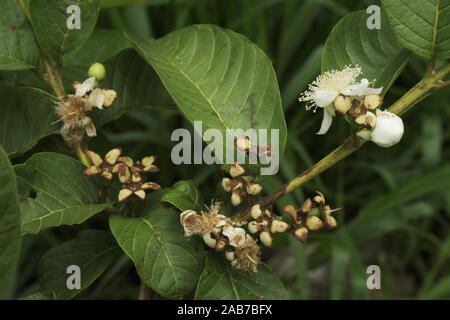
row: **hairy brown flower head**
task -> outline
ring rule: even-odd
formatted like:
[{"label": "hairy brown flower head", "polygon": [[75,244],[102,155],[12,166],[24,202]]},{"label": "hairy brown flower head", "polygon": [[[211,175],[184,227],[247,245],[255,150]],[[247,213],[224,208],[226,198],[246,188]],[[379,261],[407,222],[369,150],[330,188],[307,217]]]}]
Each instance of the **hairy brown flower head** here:
[{"label": "hairy brown flower head", "polygon": [[75,143],[81,141],[85,133],[90,137],[96,136],[96,130],[93,121],[87,114],[95,107],[99,109],[112,105],[118,94],[114,90],[94,89],[95,83],[95,77],[90,77],[82,83],[74,82],[73,86],[76,91],[75,94],[71,94],[61,97],[56,103],[56,113],[60,120],[64,123],[60,131],[61,134],[66,141],[70,143]]}]

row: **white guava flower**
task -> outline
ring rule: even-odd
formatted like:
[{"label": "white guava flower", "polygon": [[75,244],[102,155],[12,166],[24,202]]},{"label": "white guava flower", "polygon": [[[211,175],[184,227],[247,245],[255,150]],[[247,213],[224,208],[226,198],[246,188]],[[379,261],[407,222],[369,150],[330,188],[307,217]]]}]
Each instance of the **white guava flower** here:
[{"label": "white guava flower", "polygon": [[376,111],[377,119],[375,127],[372,131],[370,137],[371,141],[381,147],[390,147],[394,145],[400,141],[403,135],[404,131],[404,127],[402,119],[396,115],[388,111],[382,111],[378,109]]},{"label": "white guava flower", "polygon": [[335,113],[332,103],[339,94],[361,96],[373,93],[380,94],[383,88],[369,88],[370,83],[367,79],[363,79],[359,82],[355,81],[361,74],[361,67],[357,66],[353,67],[349,66],[345,66],[343,70],[332,70],[320,75],[308,86],[308,90],[301,94],[299,101],[303,101],[308,102],[307,110],[314,108],[314,113],[317,107],[324,108],[324,114],[320,130],[316,134],[325,134],[330,127]]}]

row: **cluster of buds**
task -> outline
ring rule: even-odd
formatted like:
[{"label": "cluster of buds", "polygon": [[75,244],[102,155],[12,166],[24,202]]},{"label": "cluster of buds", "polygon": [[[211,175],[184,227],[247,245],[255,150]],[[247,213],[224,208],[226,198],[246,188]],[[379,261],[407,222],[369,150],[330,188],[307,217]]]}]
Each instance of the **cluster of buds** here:
[{"label": "cluster of buds", "polygon": [[291,233],[294,237],[296,239],[303,243],[307,240],[308,232],[311,231],[319,231],[326,227],[330,229],[333,229],[337,227],[337,220],[330,214],[340,209],[331,209],[330,206],[325,203],[325,198],[321,192],[316,191],[317,195],[312,198],[314,199],[307,198],[300,209],[296,210],[292,205],[285,206],[284,211],[292,218],[292,228]]},{"label": "cluster of buds", "polygon": [[218,251],[225,252],[226,259],[230,261],[233,267],[240,270],[256,272],[258,264],[260,260],[260,249],[253,238],[239,225],[233,222],[226,216],[219,214],[221,203],[216,202],[200,214],[193,210],[186,210],[180,214],[180,222],[184,229],[186,238],[194,235],[198,235],[202,236],[204,243],[209,247],[214,248]]},{"label": "cluster of buds", "polygon": [[389,147],[399,142],[403,135],[404,130],[403,123],[400,117],[390,112],[377,109],[381,104],[383,100],[382,96],[375,94],[370,94],[356,99],[351,100],[349,96],[340,95],[334,100],[333,105],[336,111],[343,115],[347,114],[354,119],[355,124],[361,128],[357,134],[360,138],[366,141],[370,140],[382,147]]},{"label": "cluster of buds", "polygon": [[72,84],[76,94],[70,94],[59,98],[56,104],[56,114],[63,123],[60,133],[67,142],[72,143],[76,143],[81,141],[85,133],[90,137],[96,136],[96,129],[91,118],[87,114],[95,108],[101,109],[109,107],[113,104],[117,97],[117,91],[104,88],[95,88],[96,81],[96,77],[90,77],[82,83],[76,81]]},{"label": "cluster of buds", "polygon": [[289,224],[281,220],[281,217],[274,215],[271,209],[266,209],[262,210],[259,204],[255,204],[257,205],[252,206],[250,213],[254,220],[250,221],[247,226],[250,233],[255,234],[259,232],[259,237],[261,241],[264,245],[268,247],[272,247],[273,239],[271,234],[276,233],[281,233],[286,231],[290,228]]},{"label": "cluster of buds", "polygon": [[92,165],[85,170],[85,174],[89,176],[99,175],[108,180],[112,179],[114,174],[117,174],[119,180],[122,184],[122,188],[118,195],[118,201],[121,202],[123,201],[133,194],[143,200],[146,198],[146,194],[145,190],[157,190],[161,189],[159,184],[152,182],[147,182],[143,183],[141,173],[154,172],[158,172],[159,168],[154,163],[156,160],[156,156],[149,156],[145,157],[141,160],[135,161],[131,158],[127,156],[121,156],[122,150],[121,148],[116,148],[109,151],[103,159],[93,151],[87,149],[86,154]]},{"label": "cluster of buds", "polygon": [[224,177],[222,180],[222,186],[223,190],[227,192],[231,192],[231,204],[234,206],[238,206],[242,201],[247,194],[254,196],[259,194],[262,190],[262,184],[256,182],[254,177],[250,176],[242,176],[245,172],[245,168],[236,162],[230,166],[229,173],[230,177]]}]

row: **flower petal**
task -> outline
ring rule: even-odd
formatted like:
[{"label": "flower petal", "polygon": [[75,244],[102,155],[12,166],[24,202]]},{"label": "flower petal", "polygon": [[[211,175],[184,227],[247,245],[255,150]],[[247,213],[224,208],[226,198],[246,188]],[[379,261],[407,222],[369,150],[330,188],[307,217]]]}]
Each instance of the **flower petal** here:
[{"label": "flower petal", "polygon": [[90,90],[94,87],[95,81],[95,77],[91,77],[87,79],[80,85],[78,87],[75,94],[77,96],[83,96]]},{"label": "flower petal", "polygon": [[101,175],[102,177],[108,180],[111,180],[113,178],[113,174],[110,172],[102,172]]},{"label": "flower petal", "polygon": [[329,129],[332,123],[334,114],[334,109],[330,110],[330,108],[325,108],[324,110],[324,114],[320,130],[315,134],[321,135],[325,134]]},{"label": "flower petal", "polygon": [[96,153],[94,151],[88,150],[86,152],[87,157],[91,160],[90,161],[96,166],[98,166],[103,163],[103,161],[101,157]]},{"label": "flower petal", "polygon": [[120,155],[122,151],[122,149],[120,148],[115,148],[111,150],[105,155],[105,161],[112,165],[115,164],[117,159]]},{"label": "flower petal", "polygon": [[161,188],[162,187],[158,184],[153,182],[147,182],[143,184],[142,183],[141,189],[142,189],[146,190],[144,189],[160,190]]},{"label": "flower petal", "polygon": [[99,109],[103,109],[103,106],[105,98],[103,93],[101,89],[97,88],[89,95],[88,102],[89,106],[93,106],[99,108]]},{"label": "flower petal", "polygon": [[117,169],[117,173],[118,175],[119,181],[123,184],[129,183],[131,176],[129,169],[125,164],[119,163],[116,168],[116,165],[113,170],[114,172],[114,169]]},{"label": "flower petal", "polygon": [[342,94],[350,96],[352,95],[357,96],[361,96],[371,94],[380,94],[383,88],[384,87],[378,88],[371,88],[369,87],[370,83],[367,78],[363,78],[360,83],[355,84],[349,86],[341,92]]},{"label": "flower petal", "polygon": [[90,168],[85,169],[84,173],[89,176],[95,175],[100,173],[101,171],[99,167],[98,169],[98,167],[94,165],[95,166],[88,167]]},{"label": "flower petal", "polygon": [[117,161],[123,163],[129,167],[133,167],[134,163],[133,159],[129,158],[131,157],[126,156],[122,156],[117,159]]},{"label": "flower petal", "polygon": [[103,89],[104,101],[104,107],[107,108],[111,106],[113,104],[117,97],[117,92],[113,90]]},{"label": "flower petal", "polygon": [[313,98],[315,103],[318,107],[324,108],[331,104],[334,100],[339,94],[337,91],[331,90],[316,90],[312,95]]},{"label": "flower petal", "polygon": [[131,190],[127,189],[121,189],[118,195],[118,201],[121,202],[128,198],[133,192]]},{"label": "flower petal", "polygon": [[146,198],[146,194],[144,190],[138,190],[133,193],[141,199],[144,200]]},{"label": "flower petal", "polygon": [[88,123],[85,127],[85,130],[88,137],[93,137],[97,135],[95,126],[90,118],[89,119],[90,121]]}]

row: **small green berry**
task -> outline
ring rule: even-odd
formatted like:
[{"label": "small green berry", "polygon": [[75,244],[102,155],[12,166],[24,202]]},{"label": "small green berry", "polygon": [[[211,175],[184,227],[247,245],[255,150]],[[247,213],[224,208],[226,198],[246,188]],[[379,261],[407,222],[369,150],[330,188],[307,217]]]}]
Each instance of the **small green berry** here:
[{"label": "small green berry", "polygon": [[92,64],[89,69],[88,72],[89,77],[95,77],[97,81],[100,81],[104,79],[106,75],[106,70],[103,64],[97,62],[97,63]]}]

